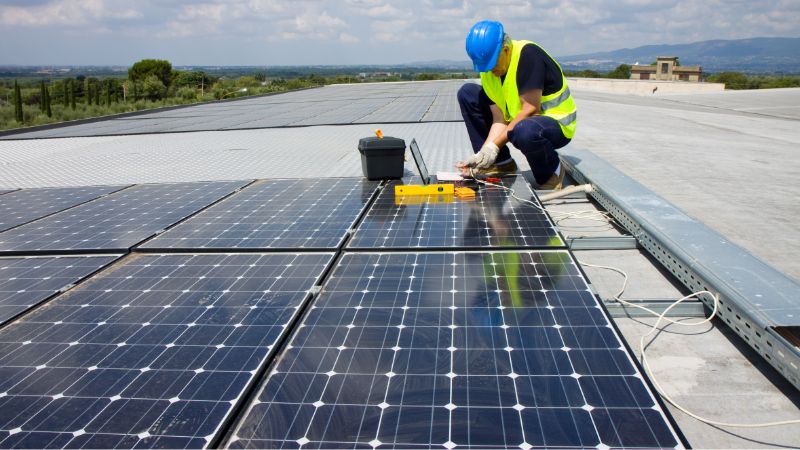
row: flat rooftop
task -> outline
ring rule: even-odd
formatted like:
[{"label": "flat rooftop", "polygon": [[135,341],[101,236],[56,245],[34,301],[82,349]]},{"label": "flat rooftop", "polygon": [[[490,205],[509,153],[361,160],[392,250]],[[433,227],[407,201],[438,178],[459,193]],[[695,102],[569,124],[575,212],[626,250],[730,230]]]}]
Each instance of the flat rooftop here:
[{"label": "flat rooftop", "polygon": [[[454,96],[463,81],[338,85],[289,93],[188,107],[0,136],[0,189],[256,179],[352,177],[362,176],[357,141],[380,128],[385,135],[418,141],[431,171],[452,171],[454,162],[467,156],[471,151]],[[654,192],[795,280],[800,279],[800,239],[796,239],[800,188],[800,160],[795,153],[800,141],[800,89],[672,95],[634,96],[573,89],[579,112],[578,132],[570,146],[591,151]],[[650,348],[649,359],[663,385],[681,402],[703,416],[718,420],[769,421],[800,418],[798,392],[722,323],[687,329],[667,328]],[[575,251],[579,261],[622,268],[630,275],[629,298],[678,298],[688,292],[642,250]],[[694,447],[794,447],[800,440],[800,425],[759,429],[725,429],[710,426],[670,409],[682,431]],[[623,279],[613,272],[586,267],[588,277],[602,299],[612,298]],[[643,317],[616,317],[616,322],[633,349],[653,319]],[[548,205],[550,212],[598,208],[586,199],[568,199]],[[580,234],[584,223],[565,224],[562,233]],[[513,151],[522,172],[529,169],[522,155]],[[603,233],[619,235],[612,229]]]}]

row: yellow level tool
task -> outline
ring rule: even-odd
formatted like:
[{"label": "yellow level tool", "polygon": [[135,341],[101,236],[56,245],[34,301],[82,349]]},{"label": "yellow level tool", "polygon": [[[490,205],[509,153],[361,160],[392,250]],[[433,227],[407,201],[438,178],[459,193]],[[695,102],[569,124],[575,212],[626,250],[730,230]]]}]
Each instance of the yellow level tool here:
[{"label": "yellow level tool", "polygon": [[429,185],[395,185],[395,196],[404,196],[427,195],[454,194],[454,184],[431,184]]},{"label": "yellow level tool", "polygon": [[436,204],[453,203],[455,198],[453,194],[445,194],[441,195],[415,195],[395,196],[395,205],[400,206],[404,206],[428,204]]}]

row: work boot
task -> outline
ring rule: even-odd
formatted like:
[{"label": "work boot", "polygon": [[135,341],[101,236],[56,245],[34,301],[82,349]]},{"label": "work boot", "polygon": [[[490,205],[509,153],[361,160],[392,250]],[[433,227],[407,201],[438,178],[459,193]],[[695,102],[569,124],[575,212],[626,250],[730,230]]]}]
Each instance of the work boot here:
[{"label": "work boot", "polygon": [[482,169],[473,169],[474,175],[489,177],[501,177],[507,175],[511,175],[517,172],[517,166],[515,161],[512,159],[506,163],[498,164],[494,164],[486,168]]},{"label": "work boot", "polygon": [[566,171],[565,167],[561,164],[560,170],[560,174],[554,174],[543,184],[539,186],[539,190],[558,190],[562,189]]}]

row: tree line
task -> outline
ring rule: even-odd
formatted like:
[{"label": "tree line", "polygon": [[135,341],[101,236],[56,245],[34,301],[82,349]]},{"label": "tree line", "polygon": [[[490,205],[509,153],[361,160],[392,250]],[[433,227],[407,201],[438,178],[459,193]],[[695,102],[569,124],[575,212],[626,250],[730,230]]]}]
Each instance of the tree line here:
[{"label": "tree line", "polygon": [[165,60],[146,59],[133,64],[128,71],[127,77],[108,77],[102,78],[81,75],[60,79],[30,80],[14,80],[13,84],[3,83],[0,87],[0,129],[43,124],[140,110],[163,106],[226,99],[241,96],[284,91],[322,85],[330,80],[313,74],[288,80],[280,78],[268,80],[265,74],[255,74],[236,78],[216,77],[201,71],[185,71],[173,70],[171,63]]}]

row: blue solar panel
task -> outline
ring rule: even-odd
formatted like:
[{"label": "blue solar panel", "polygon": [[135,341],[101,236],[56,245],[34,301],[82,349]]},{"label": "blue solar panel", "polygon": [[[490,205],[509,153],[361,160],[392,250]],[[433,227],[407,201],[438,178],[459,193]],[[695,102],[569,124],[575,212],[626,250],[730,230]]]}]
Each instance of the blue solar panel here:
[{"label": "blue solar panel", "polygon": [[91,186],[85,187],[50,188],[20,190],[0,197],[0,232],[31,221],[97,198],[123,188],[125,186]]},{"label": "blue solar panel", "polygon": [[[502,248],[515,247],[536,248],[563,247],[563,242],[553,224],[542,210],[512,198],[510,192],[498,187],[478,186],[475,199],[462,199],[449,195],[396,197],[394,187],[402,182],[393,181],[382,190],[348,244],[349,249],[403,248],[407,249],[444,248],[482,248],[489,247]],[[521,176],[503,179],[503,184],[514,189],[518,196],[536,202],[528,183]]]},{"label": "blue solar panel", "polygon": [[250,186],[235,195],[204,211],[145,244],[144,248],[157,249],[334,249],[339,246],[377,188],[379,183],[356,178],[265,180]]},{"label": "blue solar panel", "polygon": [[247,183],[246,182],[209,182],[139,185],[121,191],[100,199],[61,212],[40,220],[0,233],[0,252],[31,252],[101,250],[125,250],[229,194]]},{"label": "blue solar panel", "polygon": [[0,258],[0,325],[51,296],[59,292],[115,260],[118,256],[73,256],[68,257],[12,257]]},{"label": "blue solar panel", "polygon": [[232,448],[451,448],[616,447],[675,448],[681,442],[567,251],[392,253],[345,253],[328,280],[228,444]]},{"label": "blue solar panel", "polygon": [[272,353],[272,349],[331,260],[332,253],[300,254],[248,254],[182,255],[134,255],[0,330],[0,448],[203,448],[211,442]]}]

